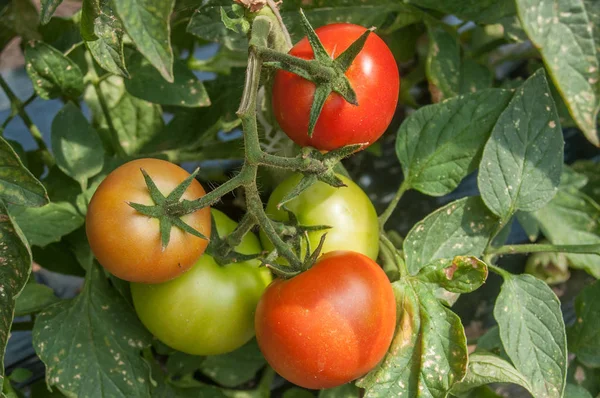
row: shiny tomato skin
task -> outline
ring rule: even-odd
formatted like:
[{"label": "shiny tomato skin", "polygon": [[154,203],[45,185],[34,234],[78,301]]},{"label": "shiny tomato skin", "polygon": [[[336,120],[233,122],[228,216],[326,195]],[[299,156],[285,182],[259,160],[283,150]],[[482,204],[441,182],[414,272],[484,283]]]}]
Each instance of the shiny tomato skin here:
[{"label": "shiny tomato skin", "polygon": [[[337,93],[330,94],[317,121],[312,137],[308,136],[309,117],[314,95],[315,84],[293,73],[280,70],[275,75],[272,93],[272,103],[275,116],[282,130],[295,142],[301,146],[311,146],[321,150],[333,150],[346,145],[362,143],[369,145],[375,142],[385,131],[389,125],[395,112],[399,94],[400,82],[398,67],[393,55],[383,40],[371,32],[362,50],[345,73],[357,95],[358,107],[349,103]],[[335,58],[348,48],[367,29],[361,26],[345,23],[326,25],[315,30],[328,53]],[[305,59],[313,59],[314,55],[307,39],[305,37],[290,50],[289,54]]]},{"label": "shiny tomato skin", "polygon": [[[192,235],[176,227],[172,227],[169,245],[163,252],[158,220],[141,214],[128,205],[129,202],[150,205],[154,204],[140,169],[144,169],[151,177],[163,195],[167,195],[190,175],[179,166],[163,160],[146,158],[131,161],[112,171],[99,185],[90,202],[86,217],[86,232],[92,251],[99,262],[106,270],[119,278],[132,282],[159,283],[172,279],[189,269],[207,248],[208,241]],[[206,208],[181,217],[183,221],[206,236],[210,236],[210,210]],[[194,180],[183,195],[184,199],[193,200],[205,195],[205,191],[199,182]]]},{"label": "shiny tomato skin", "polygon": [[[134,306],[139,318],[149,331],[165,344],[180,351],[193,355],[217,355],[235,350],[250,340],[254,335],[254,315],[257,304],[264,290],[272,280],[270,271],[255,260],[219,266],[210,255],[204,253],[191,269],[176,279],[160,284],[149,284],[131,283],[131,290]],[[262,251],[258,238],[252,233],[248,233],[236,248],[237,252],[244,254],[256,254]],[[219,236],[226,236],[234,230],[237,224],[222,213],[212,209]]]},{"label": "shiny tomato skin", "polygon": [[382,269],[374,261],[360,254],[346,251],[328,253],[320,258],[311,269],[288,280],[276,279],[267,289],[258,305],[255,318],[256,336],[261,351],[273,369],[283,377],[295,384],[310,389],[330,388],[344,384],[365,374],[377,365],[386,353],[392,339],[396,324],[396,304],[391,285]]},{"label": "shiny tomato skin", "polygon": [[[379,250],[379,225],[376,210],[365,192],[355,183],[350,179],[342,175],[336,175],[343,181],[346,187],[335,188],[323,182],[317,182],[296,198],[284,205],[295,215],[300,225],[308,226],[325,225],[332,228],[319,231],[310,231],[308,235],[312,251],[318,246],[321,236],[327,234],[321,253],[339,250],[350,250],[364,254],[374,260],[377,258]],[[286,179],[277,186],[269,198],[266,208],[266,212],[274,221],[288,221],[288,214],[283,208],[277,209],[277,204],[301,181],[302,175],[296,174]],[[267,250],[272,250],[273,246],[261,229],[260,239],[263,245]],[[302,256],[305,252],[305,243],[302,239]],[[285,259],[280,259],[283,264]]]}]

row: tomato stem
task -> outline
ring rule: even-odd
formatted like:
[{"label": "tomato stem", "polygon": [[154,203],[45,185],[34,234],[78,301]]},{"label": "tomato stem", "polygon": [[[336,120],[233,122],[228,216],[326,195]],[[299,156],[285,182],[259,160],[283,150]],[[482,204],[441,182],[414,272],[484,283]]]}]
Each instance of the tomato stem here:
[{"label": "tomato stem", "polygon": [[568,253],[589,254],[593,254],[600,255],[600,244],[567,245],[539,244],[520,244],[518,245],[507,245],[496,248],[491,248],[485,253],[496,255],[525,253],[548,252]]},{"label": "tomato stem", "polygon": [[410,188],[410,184],[406,179],[401,184],[396,193],[394,197],[388,206],[385,210],[379,217],[380,230],[383,232],[385,224],[388,220],[394,211],[403,195]]}]

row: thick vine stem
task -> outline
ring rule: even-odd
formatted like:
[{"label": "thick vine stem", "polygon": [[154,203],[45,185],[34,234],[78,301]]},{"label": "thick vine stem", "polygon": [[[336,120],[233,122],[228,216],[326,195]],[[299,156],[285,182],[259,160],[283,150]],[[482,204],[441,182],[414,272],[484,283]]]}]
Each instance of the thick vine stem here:
[{"label": "thick vine stem", "polygon": [[404,260],[400,252],[394,245],[385,232],[380,232],[380,241],[382,250],[386,251],[388,256],[391,254],[398,270],[400,278],[410,276],[408,269]]},{"label": "thick vine stem", "polygon": [[491,248],[485,252],[488,254],[494,255],[513,254],[525,253],[548,252],[570,253],[587,254],[593,254],[600,255],[600,244],[567,245],[539,244],[521,244],[519,245],[507,245],[496,248]]},{"label": "thick vine stem", "polygon": [[14,93],[2,76],[0,74],[0,86],[6,94],[10,101],[13,112],[19,115],[27,127],[36,143],[40,151],[42,160],[47,167],[52,167],[55,163],[54,157],[52,155],[49,151],[43,139],[42,134],[38,128],[33,122],[25,110],[25,105]]}]

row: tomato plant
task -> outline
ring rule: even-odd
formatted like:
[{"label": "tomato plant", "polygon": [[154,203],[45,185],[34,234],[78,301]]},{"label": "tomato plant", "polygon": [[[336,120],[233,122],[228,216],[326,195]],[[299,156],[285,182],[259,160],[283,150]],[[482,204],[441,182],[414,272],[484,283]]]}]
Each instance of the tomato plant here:
[{"label": "tomato plant", "polygon": [[[313,185],[297,197],[278,209],[278,204],[299,182],[302,176],[296,175],[290,177],[277,186],[269,198],[266,208],[266,212],[273,220],[282,221],[289,221],[288,211],[292,212],[301,226],[317,226],[321,225],[331,227],[325,230],[308,232],[308,241],[313,249],[318,246],[321,237],[325,232],[327,236],[321,252],[324,253],[339,250],[351,250],[365,255],[375,260],[379,251],[379,226],[375,210],[370,200],[358,185],[351,180],[343,176],[337,175],[347,186],[340,188],[334,188],[325,183],[320,182]],[[272,245],[265,234],[261,233],[261,241],[266,249],[273,249]],[[305,242],[302,246],[303,252],[306,247]]]},{"label": "tomato plant", "polygon": [[393,291],[385,274],[376,262],[363,255],[348,251],[336,251],[324,255],[307,271],[289,280],[278,279],[270,285],[258,305],[256,313],[256,330],[258,343],[269,364],[282,376],[296,384],[311,389],[331,388],[344,384],[365,374],[381,360],[389,347],[396,325],[396,306]]},{"label": "tomato plant", "polygon": [[[86,219],[86,230],[90,246],[95,256],[103,267],[116,276],[127,281],[147,283],[160,283],[174,278],[189,269],[206,249],[208,240],[189,234],[182,230],[172,229],[169,245],[164,249],[161,244],[158,219],[150,219],[130,206],[129,202],[151,205],[154,203],[147,189],[141,169],[153,175],[157,187],[164,195],[168,195],[174,188],[190,175],[178,166],[165,161],[154,159],[141,159],[126,163],[109,174],[98,187],[90,202]],[[184,216],[182,220],[205,234],[210,235],[210,213],[208,209],[204,209]],[[183,196],[184,200],[203,196],[205,192],[200,183],[194,180]]]},{"label": "tomato plant", "polygon": [[[253,260],[228,264],[221,266],[208,254],[204,254],[195,263],[191,269],[176,279],[162,284],[132,284],[131,291],[136,311],[143,324],[161,341],[171,347],[183,352],[194,355],[215,355],[230,352],[242,346],[254,336],[254,311],[263,291],[272,279],[267,268],[259,268],[260,262]],[[238,224],[217,210],[211,210],[219,236],[224,237],[234,231]],[[234,250],[243,254],[259,254],[262,250],[258,239],[253,233],[248,233]]]},{"label": "tomato plant", "polygon": [[[465,398],[495,396],[565,398],[600,395],[600,342],[597,337],[600,266],[600,60],[600,13],[595,1],[567,0],[407,0],[279,1],[271,0],[4,0],[0,8],[0,398],[46,396],[136,398],[206,396],[357,398],[401,397]],[[391,342],[363,337],[369,327],[387,329],[391,317],[377,317],[363,288],[372,283],[392,293],[396,315]],[[335,262],[335,272],[326,272],[340,248],[357,261]],[[252,315],[261,297],[272,312],[257,319]],[[209,207],[223,209],[237,224],[216,211],[213,229]],[[374,278],[348,280],[372,271]],[[316,392],[304,388],[336,386]]]},{"label": "tomato plant", "polygon": [[[356,94],[358,105],[354,105],[348,102],[337,93],[333,93],[326,99],[311,137],[309,133],[309,117],[315,91],[315,84],[298,75],[285,71],[278,71],[274,78],[272,99],[274,114],[283,131],[297,144],[303,146],[311,146],[321,150],[331,150],[352,144],[362,144],[371,145],[381,136],[389,125],[395,112],[400,86],[400,78],[394,56],[384,42],[373,32],[366,41],[362,50],[345,73]],[[328,54],[333,58],[343,53],[366,29],[361,26],[345,23],[327,25],[317,29],[316,32]],[[308,40],[304,37],[288,53],[303,59],[313,59],[314,55]]]}]

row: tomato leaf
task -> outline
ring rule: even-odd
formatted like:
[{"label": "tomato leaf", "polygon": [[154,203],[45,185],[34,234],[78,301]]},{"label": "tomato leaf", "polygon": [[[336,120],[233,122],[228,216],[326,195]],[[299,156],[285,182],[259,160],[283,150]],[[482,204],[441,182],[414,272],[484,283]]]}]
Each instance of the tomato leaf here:
[{"label": "tomato leaf", "polygon": [[454,384],[464,378],[467,368],[467,350],[465,333],[459,317],[436,299],[427,285],[417,281],[401,281],[392,284],[397,300],[398,325],[396,334],[388,351],[381,364],[356,384],[366,389],[365,398],[405,395],[411,397],[423,396],[428,397],[446,396]]},{"label": "tomato leaf", "polygon": [[200,369],[202,373],[208,376],[220,385],[227,387],[235,387],[240,385],[253,379],[258,371],[265,366],[266,362],[259,349],[255,339],[253,339],[242,347],[230,353],[221,355],[209,356],[200,364]]},{"label": "tomato leaf", "polygon": [[97,37],[94,31],[95,29],[94,23],[95,19],[101,15],[100,0],[83,0],[82,5],[80,27],[80,31],[82,38],[86,41],[91,41],[98,40],[98,35]]},{"label": "tomato leaf", "polygon": [[48,195],[44,187],[23,164],[17,154],[6,140],[0,136],[0,198],[8,203],[26,206],[42,206],[48,203]]},{"label": "tomato leaf", "polygon": [[158,72],[142,57],[135,52],[128,60],[129,71],[132,78],[125,80],[125,87],[130,94],[150,102],[165,105],[169,105],[189,107],[201,107],[210,105],[210,101],[203,83],[187,68],[183,62],[177,61],[174,65],[174,81],[170,83],[165,82]]},{"label": "tomato leaf", "polygon": [[38,315],[33,330],[33,343],[37,354],[46,365],[46,378],[49,386],[56,386],[60,391],[69,396],[88,397],[110,396],[115,397],[148,397],[150,393],[150,370],[148,365],[139,354],[142,349],[151,345],[151,337],[138,319],[133,310],[109,285],[98,265],[90,267],[82,293],[74,299],[57,303]]},{"label": "tomato leaf", "polygon": [[[600,206],[578,190],[561,188],[555,197],[548,205],[534,213],[531,213],[539,225],[545,237],[554,244],[589,244],[600,243]],[[565,253],[572,267],[583,269],[596,278],[600,278],[600,256],[592,254],[577,254]]]},{"label": "tomato leaf", "polygon": [[341,386],[329,389],[324,389],[319,392],[318,398],[360,398],[360,389],[352,383],[348,383]]},{"label": "tomato leaf", "polygon": [[427,264],[439,259],[453,258],[457,256],[472,256],[479,257],[483,252],[497,225],[497,219],[485,206],[479,197],[468,197],[453,202],[437,210],[415,225],[408,234],[403,244],[407,267],[410,273],[414,275]]},{"label": "tomato leaf", "polygon": [[530,39],[539,50],[552,79],[558,89],[578,126],[585,134],[589,141],[600,147],[600,138],[596,126],[596,121],[600,107],[599,86],[600,74],[600,52],[595,43],[600,37],[600,3],[590,0],[557,1],[553,0],[517,0],[516,3],[519,17],[523,27]]},{"label": "tomato leaf", "polygon": [[200,38],[210,42],[217,42],[231,50],[242,51],[246,51],[248,42],[245,35],[227,28],[225,24],[222,22],[221,9],[223,9],[225,13],[232,14],[232,2],[227,0],[210,0],[203,3],[192,16],[187,27],[187,32]]},{"label": "tomato leaf", "polygon": [[564,398],[593,398],[593,397],[589,391],[588,391],[583,387],[578,385],[572,384],[567,384],[565,390]]},{"label": "tomato leaf", "polygon": [[457,38],[438,26],[428,26],[429,40],[429,48],[426,67],[426,74],[430,84],[434,85],[436,89],[440,91],[441,95],[433,95],[434,102],[438,102],[442,99],[453,97],[459,93],[460,87],[460,46]]},{"label": "tomato leaf", "polygon": [[96,39],[94,40],[87,40],[85,43],[88,49],[96,61],[102,68],[111,73],[127,77],[129,76],[125,63],[124,52],[124,45],[123,41],[124,29],[123,25],[119,18],[115,15],[113,8],[109,0],[101,0],[99,5],[101,12],[94,19],[92,28]]},{"label": "tomato leaf", "polygon": [[420,270],[416,277],[422,281],[436,284],[453,293],[468,293],[477,289],[484,283],[487,278],[488,272],[487,266],[483,261],[479,260],[475,257],[457,256],[452,259],[442,259],[428,265]]},{"label": "tomato leaf", "polygon": [[518,222],[526,233],[528,237],[531,242],[535,242],[539,236],[540,232],[540,228],[535,218],[529,212],[517,211],[516,216]]},{"label": "tomato leaf", "polygon": [[[118,135],[121,144],[127,154],[135,154],[150,141],[157,138],[164,127],[161,105],[153,104],[133,96],[127,92],[122,78],[113,76],[100,83],[100,88],[106,99],[108,111]],[[85,98],[92,111],[92,121],[97,128],[105,130],[109,128],[106,118],[95,91],[91,89],[85,92]]]},{"label": "tomato leaf", "polygon": [[69,102],[61,109],[55,117],[52,123],[52,132],[51,137],[52,149],[55,156],[58,167],[64,172],[79,182],[83,189],[86,187],[88,178],[93,176],[101,171],[104,161],[104,154],[102,142],[96,131],[91,127],[83,114],[73,103]]},{"label": "tomato leaf", "polygon": [[133,0],[129,1],[113,1],[114,10],[122,22],[128,34],[139,50],[146,58],[160,73],[168,82],[173,82],[173,54],[170,39],[170,16],[174,6],[175,0]]},{"label": "tomato leaf", "polygon": [[471,58],[464,57],[461,63],[460,76],[459,93],[463,94],[472,93],[492,87],[493,79],[492,72],[485,66],[478,63]]},{"label": "tomato leaf", "polygon": [[84,224],[84,218],[80,215],[72,204],[65,202],[51,202],[45,206],[37,208],[30,208],[11,206],[10,210],[14,218],[21,228],[30,245],[40,246],[43,247],[51,243],[60,241],[61,237],[70,233]]},{"label": "tomato leaf", "polygon": [[572,165],[572,170],[579,174],[579,175],[587,178],[586,184],[579,187],[583,193],[587,195],[597,203],[600,204],[600,163],[596,163],[591,161],[584,161],[578,161]]},{"label": "tomato leaf", "polygon": [[61,4],[63,0],[41,0],[40,23],[45,24],[49,22],[57,7]]},{"label": "tomato leaf", "polygon": [[565,326],[560,308],[560,302],[548,285],[530,275],[513,275],[507,273],[504,277],[504,282],[494,308],[494,316],[498,322],[500,335],[504,347],[515,367],[529,382],[533,396],[556,398],[562,397],[566,382],[567,354]]},{"label": "tomato leaf", "polygon": [[32,260],[30,252],[25,239],[18,227],[13,221],[9,215],[7,209],[2,201],[0,201],[0,385],[3,385],[4,373],[4,357],[10,329],[13,320],[15,304],[15,299],[23,289],[26,283],[30,273]]},{"label": "tomato leaf", "polygon": [[435,0],[407,0],[408,3],[421,7],[428,8],[447,14],[452,14],[457,16],[466,20],[471,20],[488,23],[494,23],[502,16],[514,14],[514,6],[513,1],[509,0],[447,0],[443,1]]},{"label": "tomato leaf", "polygon": [[49,99],[58,97],[62,95],[75,99],[79,97],[84,88],[83,75],[78,65],[72,60],[51,46],[45,43],[37,41],[30,41],[25,47],[25,54],[26,70],[33,84],[35,92],[43,99]]},{"label": "tomato leaf", "polygon": [[28,282],[16,300],[15,309],[15,316],[23,316],[38,312],[59,301],[59,299],[54,295],[54,291],[49,287],[35,282]]},{"label": "tomato leaf", "polygon": [[600,300],[600,282],[596,281],[594,284],[586,287],[580,292],[575,301],[575,307],[577,319],[573,326],[569,328],[568,333],[569,351],[573,352],[577,357],[578,361],[592,368],[600,368],[600,308],[597,304]]},{"label": "tomato leaf", "polygon": [[451,391],[453,395],[461,396],[466,393],[478,387],[492,383],[513,383],[521,386],[531,392],[531,389],[528,380],[507,361],[490,353],[481,352],[477,352],[469,355],[469,364],[466,376],[462,381],[454,385]]},{"label": "tomato leaf", "polygon": [[506,222],[516,210],[533,211],[541,208],[550,201],[558,189],[563,161],[563,137],[558,117],[543,70],[539,70],[517,89],[515,95],[506,109],[499,118],[485,147],[480,165],[478,184],[483,199],[490,210]]},{"label": "tomato leaf", "polygon": [[397,133],[396,152],[402,166],[403,172],[411,187],[428,195],[441,196],[449,193],[455,189],[464,177],[476,169],[485,143],[489,136],[496,121],[508,103],[512,94],[509,90],[490,89],[453,98],[438,104],[423,107],[412,114],[403,122]]}]

